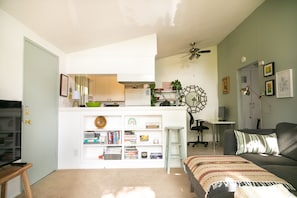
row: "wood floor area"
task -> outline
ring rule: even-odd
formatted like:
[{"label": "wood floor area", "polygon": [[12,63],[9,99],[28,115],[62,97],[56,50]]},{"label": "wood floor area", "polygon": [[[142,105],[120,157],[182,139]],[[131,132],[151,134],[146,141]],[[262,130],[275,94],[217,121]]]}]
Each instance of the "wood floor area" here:
[{"label": "wood floor area", "polygon": [[[167,174],[165,169],[161,168],[155,168],[151,169],[90,169],[68,170],[59,170],[55,171],[31,186],[33,197],[40,198],[80,198],[84,197],[91,198],[160,198],[166,197],[177,198],[197,198],[196,194],[190,192],[190,183],[187,175],[182,168],[175,168],[171,169],[171,174]],[[214,152],[210,143],[207,148],[203,145],[199,145],[195,147],[189,146],[187,147],[188,155],[215,155],[224,153],[222,147],[218,147]],[[25,198],[24,193],[16,197],[19,198]]]}]

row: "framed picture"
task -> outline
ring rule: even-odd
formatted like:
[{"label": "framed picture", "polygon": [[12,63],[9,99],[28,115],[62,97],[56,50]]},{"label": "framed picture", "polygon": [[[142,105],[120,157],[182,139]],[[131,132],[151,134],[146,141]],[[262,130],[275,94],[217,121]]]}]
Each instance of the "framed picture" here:
[{"label": "framed picture", "polygon": [[276,97],[278,98],[293,97],[293,73],[292,69],[288,69],[276,73]]},{"label": "framed picture", "polygon": [[225,94],[229,94],[230,90],[230,80],[228,75],[226,78],[225,76],[222,80],[222,93]]},{"label": "framed picture", "polygon": [[265,95],[268,96],[273,96],[274,94],[274,80],[269,80],[265,82]]},{"label": "framed picture", "polygon": [[68,95],[68,76],[63,74],[60,74],[60,96],[67,97]]},{"label": "framed picture", "polygon": [[270,62],[272,63],[269,63],[263,66],[263,73],[264,77],[270,76],[274,75],[274,62]]},{"label": "framed picture", "polygon": [[140,135],[140,142],[149,141],[149,135]]}]

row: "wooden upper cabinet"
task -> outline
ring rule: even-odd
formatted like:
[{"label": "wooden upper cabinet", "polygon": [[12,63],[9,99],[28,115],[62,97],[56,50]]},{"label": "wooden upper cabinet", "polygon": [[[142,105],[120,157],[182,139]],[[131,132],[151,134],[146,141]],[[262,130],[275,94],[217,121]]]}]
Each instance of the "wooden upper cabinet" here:
[{"label": "wooden upper cabinet", "polygon": [[116,75],[91,75],[90,78],[90,83],[89,88],[90,94],[88,95],[93,96],[93,101],[124,101],[125,99],[125,93],[124,89],[125,89],[123,84],[118,83]]}]

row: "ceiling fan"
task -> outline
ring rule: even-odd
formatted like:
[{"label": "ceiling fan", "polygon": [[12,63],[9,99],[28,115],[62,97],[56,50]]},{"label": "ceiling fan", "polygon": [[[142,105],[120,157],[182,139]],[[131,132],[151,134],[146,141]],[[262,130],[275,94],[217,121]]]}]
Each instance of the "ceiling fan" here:
[{"label": "ceiling fan", "polygon": [[191,47],[189,51],[190,53],[189,59],[191,60],[195,58],[198,59],[201,55],[199,54],[204,53],[209,53],[212,51],[208,50],[201,50],[198,48],[194,46],[196,46],[196,42],[194,42],[190,43],[190,45]]}]

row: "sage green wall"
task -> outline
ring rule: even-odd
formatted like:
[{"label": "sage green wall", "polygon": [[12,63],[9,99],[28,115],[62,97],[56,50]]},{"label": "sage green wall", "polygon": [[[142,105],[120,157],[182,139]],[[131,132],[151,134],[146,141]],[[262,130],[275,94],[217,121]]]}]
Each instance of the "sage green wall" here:
[{"label": "sage green wall", "polygon": [[[266,63],[275,61],[275,72],[293,68],[293,74],[294,98],[276,98],[276,96],[264,96],[261,98],[262,104],[262,128],[271,128],[275,127],[276,123],[283,121],[293,122],[297,123],[297,82],[296,78],[297,62],[297,0],[267,0],[257,9],[252,14],[218,45],[218,76],[219,88],[221,87],[221,79],[226,76],[230,76],[230,93],[223,95],[220,88],[218,93],[219,99],[219,104],[227,106],[229,110],[229,119],[238,121],[238,106],[239,88],[237,76],[238,69],[251,63],[263,60]],[[263,66],[259,66],[259,89],[262,94],[265,89],[265,81],[271,79],[275,79],[275,75],[271,77],[263,77]],[[241,57],[246,57],[246,61],[242,64]]]}]

